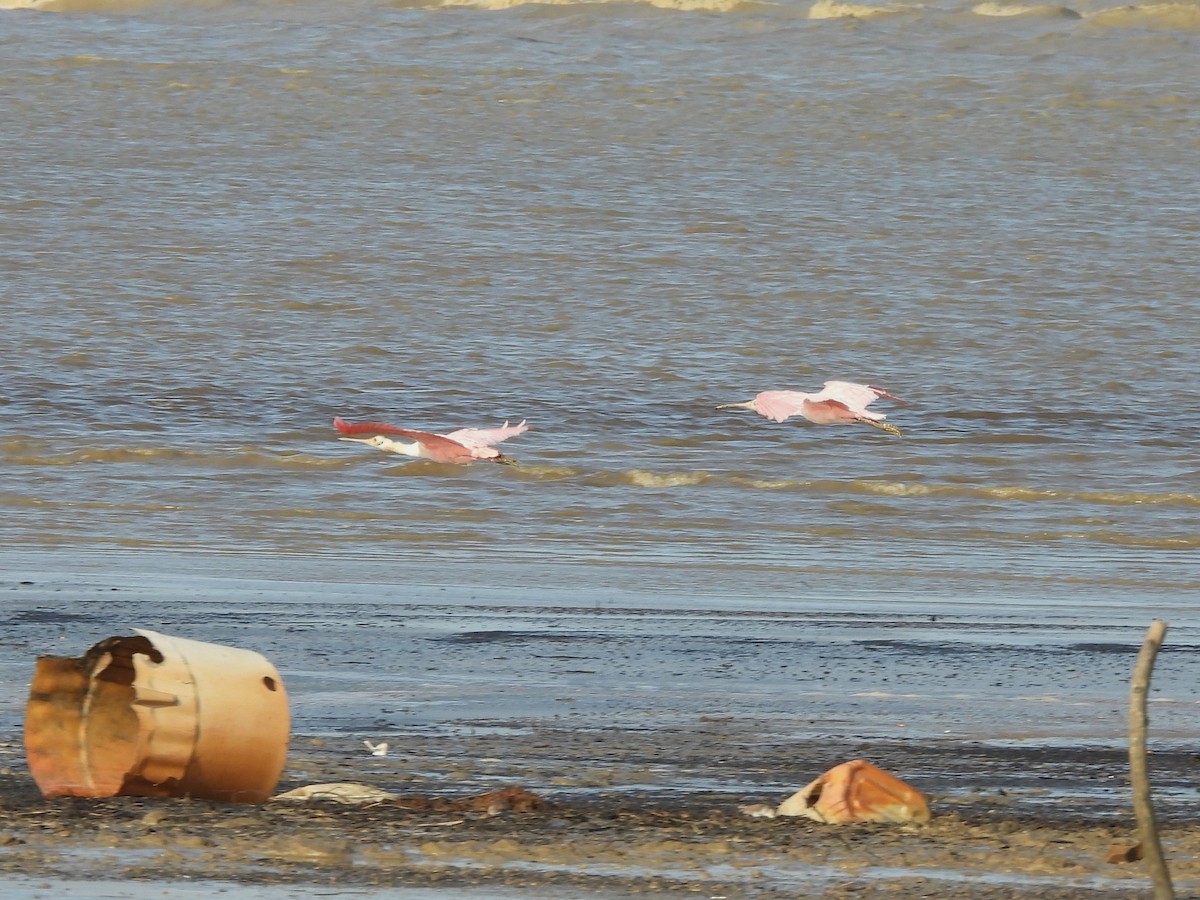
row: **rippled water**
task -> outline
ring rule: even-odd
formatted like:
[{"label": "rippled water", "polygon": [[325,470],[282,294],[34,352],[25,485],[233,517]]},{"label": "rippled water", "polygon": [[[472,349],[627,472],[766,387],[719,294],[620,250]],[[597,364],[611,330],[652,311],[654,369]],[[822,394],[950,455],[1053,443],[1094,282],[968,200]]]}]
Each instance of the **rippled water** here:
[{"label": "rippled water", "polygon": [[[1098,601],[1190,608],[1200,599],[1197,357],[1200,212],[1196,189],[1200,5],[1118,6],[706,4],[471,5],[51,0],[42,11],[0,9],[0,296],[3,300],[0,542],[11,549],[176,551],[385,559],[467,582],[561,564],[590,585],[773,597],[929,594],[1082,605]],[[451,468],[336,441],[334,414],[441,431],[526,417],[535,429],[505,445],[522,466]],[[881,384],[909,402],[886,410],[904,437],[713,409],[771,387],[815,390],[827,377]]]}]

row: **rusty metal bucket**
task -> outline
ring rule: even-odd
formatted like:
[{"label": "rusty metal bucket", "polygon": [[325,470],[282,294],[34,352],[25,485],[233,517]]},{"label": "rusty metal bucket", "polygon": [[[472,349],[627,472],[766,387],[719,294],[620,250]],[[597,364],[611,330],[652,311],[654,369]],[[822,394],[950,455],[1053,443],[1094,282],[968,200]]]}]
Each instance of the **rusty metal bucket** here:
[{"label": "rusty metal bucket", "polygon": [[39,656],[25,718],[25,748],[32,776],[44,796],[108,797],[118,795],[190,797],[237,802],[262,802],[272,795],[285,763],[290,724],[286,692],[277,670],[258,653],[133,629],[137,636],[111,637],[95,645],[81,658]]}]

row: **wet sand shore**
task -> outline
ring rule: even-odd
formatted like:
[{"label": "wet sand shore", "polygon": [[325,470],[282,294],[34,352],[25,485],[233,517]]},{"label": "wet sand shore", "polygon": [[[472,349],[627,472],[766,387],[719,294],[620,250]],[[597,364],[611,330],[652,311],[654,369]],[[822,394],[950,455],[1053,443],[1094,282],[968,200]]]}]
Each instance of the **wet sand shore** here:
[{"label": "wet sand shore", "polygon": [[[388,752],[410,765],[386,766],[387,758],[365,756],[348,740],[298,738],[282,789],[330,780],[366,783],[394,792],[399,798],[360,807],[324,802],[235,805],[135,798],[42,800],[24,774],[11,744],[0,786],[0,868],[9,875],[47,880],[116,879],[153,885],[200,880],[238,883],[253,897],[263,884],[320,885],[339,891],[487,891],[486,895],[633,897],[637,896],[782,897],[806,896],[1051,897],[1133,896],[1147,888],[1143,863],[1116,865],[1105,860],[1110,847],[1130,842],[1133,834],[1120,752],[905,745],[754,744],[725,722],[685,730],[580,734],[533,729],[521,736],[472,736],[441,742],[442,756],[431,755],[428,740],[393,743]],[[829,760],[865,754],[929,793],[934,815],[929,824],[828,826],[801,819],[752,819],[738,809],[747,802],[780,800],[779,772],[815,772]],[[1185,895],[1200,886],[1200,824],[1189,802],[1167,805],[1162,829],[1177,886]],[[508,783],[530,789],[543,801],[537,810],[463,808],[472,794]],[[1197,760],[1182,752],[1155,755],[1156,782],[1163,793],[1190,793]],[[716,785],[729,770],[739,772],[740,789],[671,791],[654,777],[664,768],[685,770]],[[507,781],[481,774],[480,769],[505,770]]]},{"label": "wet sand shore", "polygon": [[[453,602],[436,586],[385,599],[349,585],[219,579],[9,571],[4,589],[8,620],[0,666],[0,866],[15,889],[72,897],[71,884],[98,878],[114,896],[160,896],[166,886],[216,883],[227,896],[274,897],[272,885],[287,885],[295,897],[321,886],[322,896],[469,897],[798,896],[1059,897],[1132,896],[1149,890],[1143,863],[1107,863],[1109,847],[1134,840],[1123,732],[1127,681],[1142,630],[1132,623],[1006,622],[996,611],[799,610],[688,608],[670,602],[548,603],[499,593]],[[94,642],[132,627],[256,649],[272,660],[285,678],[293,709],[293,738],[281,790],[321,782],[361,782],[403,798],[354,808],[331,803],[227,805],[190,800],[43,800],[27,776],[19,726],[34,660],[39,654],[80,655]],[[1152,774],[1166,849],[1181,893],[1200,890],[1200,817],[1195,811],[1194,701],[1187,692],[1194,654],[1167,651],[1160,660],[1152,719]],[[861,756],[892,772],[929,795],[934,819],[923,826],[827,826],[800,819],[751,819],[740,806],[777,803],[834,764]],[[467,798],[511,786],[529,790],[541,800],[536,809],[473,808]],[[388,743],[386,756],[371,755],[366,741]],[[1191,624],[1174,633],[1186,649]]]}]

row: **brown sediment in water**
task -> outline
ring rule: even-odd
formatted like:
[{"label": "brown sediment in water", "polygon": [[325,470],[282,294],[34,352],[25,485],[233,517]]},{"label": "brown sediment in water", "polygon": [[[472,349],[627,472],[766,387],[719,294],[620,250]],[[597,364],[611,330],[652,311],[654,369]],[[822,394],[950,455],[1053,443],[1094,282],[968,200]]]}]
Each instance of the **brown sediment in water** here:
[{"label": "brown sediment in water", "polygon": [[[1106,860],[1112,847],[1135,840],[1120,751],[937,745],[918,742],[867,744],[758,742],[727,720],[668,730],[585,732],[538,728],[431,738],[390,736],[388,756],[373,757],[351,738],[296,737],[281,790],[333,779],[366,783],[401,795],[397,801],[350,805],[328,802],[245,804],[143,798],[43,800],[26,774],[13,741],[2,748],[7,766],[0,777],[0,871],[48,879],[209,880],[270,884],[517,889],[532,896],[719,896],[724,897],[873,896],[1094,898],[1131,895],[1149,884],[1142,863],[1114,864]],[[739,809],[748,802],[776,803],[787,795],[779,780],[794,772],[797,778],[837,756],[857,751],[920,785],[929,794],[934,817],[926,824],[830,826],[800,819],[750,817]],[[1168,805],[1163,818],[1164,841],[1181,891],[1200,886],[1200,820],[1186,804]],[[1189,753],[1156,754],[1154,767],[1169,790],[1185,788],[1195,761]],[[498,790],[500,773],[541,800],[514,805],[471,802],[474,795]],[[691,789],[673,790],[654,776],[664,761],[690,777]]]}]

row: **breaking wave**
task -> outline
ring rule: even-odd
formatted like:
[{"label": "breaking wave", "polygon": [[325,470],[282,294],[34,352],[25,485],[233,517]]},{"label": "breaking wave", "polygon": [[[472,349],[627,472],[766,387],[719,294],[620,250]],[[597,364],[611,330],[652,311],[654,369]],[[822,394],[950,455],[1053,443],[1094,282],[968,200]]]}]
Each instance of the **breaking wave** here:
[{"label": "breaking wave", "polygon": [[[762,0],[584,0],[392,0],[385,5],[405,9],[470,9],[499,12],[522,7],[643,7],[684,12],[722,13],[763,12],[776,15],[799,15],[811,20],[852,20],[865,21],[920,14],[922,21],[941,15],[958,17],[964,10],[985,19],[1044,18],[1079,19],[1094,27],[1109,29],[1146,29],[1200,33],[1200,3],[1189,2],[1098,5],[1084,0],[1072,6],[987,0],[965,8],[955,3],[927,3],[892,0],[885,2],[850,2],[846,0],[800,0],[796,2],[766,2]],[[69,13],[135,13],[161,10],[194,9],[241,14],[247,7],[229,0],[0,0],[0,10],[27,10]],[[253,7],[258,17],[275,5],[284,10],[296,4],[262,2]],[[322,4],[314,2],[311,7],[319,10]]]},{"label": "breaking wave", "polygon": [[923,8],[923,4],[887,3],[879,5],[843,2],[839,0],[816,0],[809,9],[808,18],[816,20],[849,18],[858,19],[871,19],[919,11]]},{"label": "breaking wave", "polygon": [[990,0],[972,7],[972,12],[979,16],[1003,18],[1008,17],[1054,17],[1074,19],[1082,18],[1081,14],[1071,8],[1063,6],[996,2]]}]

